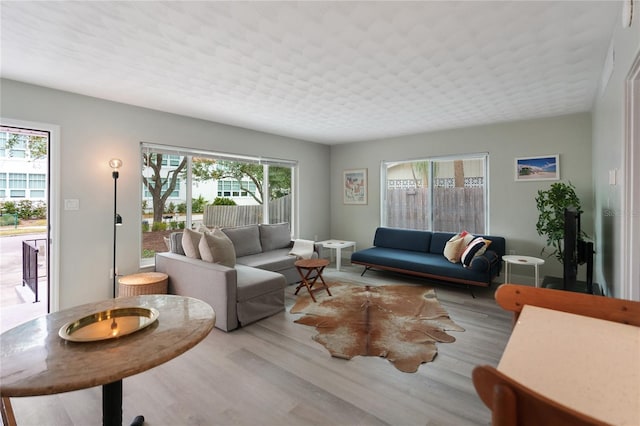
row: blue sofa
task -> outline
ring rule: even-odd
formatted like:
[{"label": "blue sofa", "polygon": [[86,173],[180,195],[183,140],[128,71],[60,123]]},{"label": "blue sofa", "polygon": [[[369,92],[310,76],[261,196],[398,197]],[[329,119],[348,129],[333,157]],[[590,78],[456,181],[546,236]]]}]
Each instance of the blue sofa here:
[{"label": "blue sofa", "polygon": [[443,254],[446,243],[456,233],[434,232],[379,227],[376,231],[373,243],[374,247],[354,252],[351,257],[351,263],[365,266],[363,274],[370,269],[378,269],[392,271],[461,284],[489,287],[493,279],[499,275],[502,265],[502,257],[505,253],[505,238],[495,236],[477,235],[492,241],[483,255],[475,256],[467,269],[460,263],[452,263]]}]

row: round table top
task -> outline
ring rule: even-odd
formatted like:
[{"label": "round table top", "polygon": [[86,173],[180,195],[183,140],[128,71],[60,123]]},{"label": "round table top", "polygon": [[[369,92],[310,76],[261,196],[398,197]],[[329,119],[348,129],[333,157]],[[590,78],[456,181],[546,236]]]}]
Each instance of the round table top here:
[{"label": "round table top", "polygon": [[142,273],[133,274],[120,277],[118,281],[119,284],[128,285],[140,285],[151,284],[159,282],[168,279],[168,275],[164,273],[160,272],[144,272]]},{"label": "round table top", "polygon": [[538,258],[529,256],[517,255],[505,255],[501,257],[503,261],[513,264],[534,265],[541,265],[546,262],[542,259]]},{"label": "round table top", "polygon": [[[46,315],[27,322],[1,334],[0,339],[0,396],[5,397],[38,396],[77,390],[111,383],[152,368],[176,357],[194,346],[209,334],[215,324],[215,313],[207,303],[193,298],[170,295],[141,295],[87,304]],[[103,310],[134,306],[153,308],[159,310],[159,317],[154,323],[139,331],[114,339],[81,343],[64,340],[58,334],[59,329],[66,323]]]},{"label": "round table top", "polygon": [[293,264],[297,267],[302,268],[316,268],[325,267],[329,265],[329,260],[322,258],[316,258],[314,259],[300,259]]}]

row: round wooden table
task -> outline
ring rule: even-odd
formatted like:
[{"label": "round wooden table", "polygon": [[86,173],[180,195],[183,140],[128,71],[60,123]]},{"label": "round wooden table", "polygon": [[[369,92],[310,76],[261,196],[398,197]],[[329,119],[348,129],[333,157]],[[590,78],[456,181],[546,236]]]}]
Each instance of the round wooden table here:
[{"label": "round wooden table", "polygon": [[[176,357],[194,346],[206,337],[215,325],[215,314],[210,305],[198,299],[171,295],[144,295],[124,298],[111,299],[101,302],[82,305],[43,316],[20,325],[0,335],[0,394],[1,398],[47,395],[77,390],[103,385],[103,425],[122,425],[122,379],[152,368]],[[62,339],[58,334],[59,329],[67,323],[97,312],[126,307],[156,308],[159,312],[158,319],[146,328],[125,336],[107,340],[77,343]]]},{"label": "round wooden table", "polygon": [[[329,265],[329,260],[320,258],[315,259],[302,259],[298,260],[294,263],[302,279],[299,285],[298,285],[294,294],[297,295],[299,291],[302,287],[306,287],[313,301],[316,302],[316,300],[313,293],[319,291],[326,290],[330,297],[331,295],[329,288],[322,276],[322,273],[325,267]],[[322,284],[317,287],[313,288],[317,281],[320,280]]]}]

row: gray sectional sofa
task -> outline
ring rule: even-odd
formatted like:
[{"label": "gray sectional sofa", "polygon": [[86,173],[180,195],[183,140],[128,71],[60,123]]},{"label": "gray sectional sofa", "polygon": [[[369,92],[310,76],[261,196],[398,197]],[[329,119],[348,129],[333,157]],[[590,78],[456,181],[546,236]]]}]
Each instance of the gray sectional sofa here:
[{"label": "gray sectional sofa", "polygon": [[182,246],[183,232],[173,233],[170,238],[170,252],[156,254],[156,271],[163,272],[169,275],[169,293],[197,298],[209,303],[216,313],[216,327],[225,331],[229,331],[284,310],[284,286],[300,281],[300,277],[294,265],[296,257],[289,254],[293,244],[288,223],[281,224],[266,224],[227,228],[222,228],[223,233],[232,241],[235,252],[235,265],[224,266],[223,264],[206,262],[201,259],[186,256]]},{"label": "gray sectional sofa", "polygon": [[363,274],[370,269],[377,269],[386,270],[419,276],[449,282],[488,287],[499,274],[502,266],[502,257],[505,253],[505,238],[496,236],[477,235],[491,242],[482,254],[474,257],[466,268],[461,262],[454,263],[447,259],[444,254],[446,244],[456,233],[434,232],[379,227],[376,231],[374,239],[374,247],[357,251],[351,255],[351,263],[365,266]]}]

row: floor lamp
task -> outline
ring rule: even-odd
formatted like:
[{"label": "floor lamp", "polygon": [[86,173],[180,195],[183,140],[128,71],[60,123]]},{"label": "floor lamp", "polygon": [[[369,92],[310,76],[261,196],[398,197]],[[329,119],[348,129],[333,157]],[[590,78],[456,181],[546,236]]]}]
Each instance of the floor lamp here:
[{"label": "floor lamp", "polygon": [[113,297],[116,298],[117,288],[117,280],[116,257],[116,239],[117,235],[116,232],[117,226],[122,225],[122,218],[117,212],[117,180],[119,177],[119,169],[123,164],[121,160],[116,158],[112,158],[109,162],[110,167],[113,169],[112,174],[114,182],[114,202],[113,243]]}]

